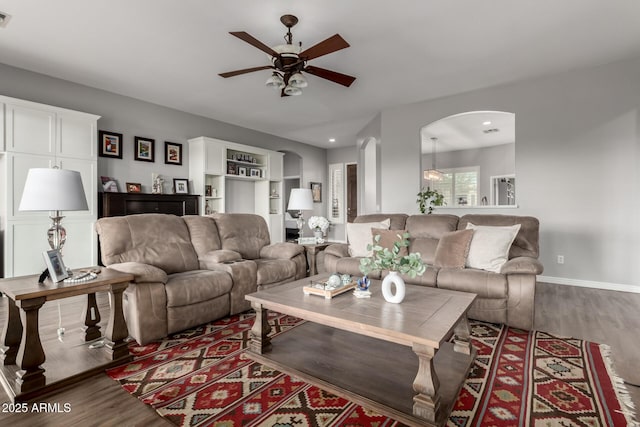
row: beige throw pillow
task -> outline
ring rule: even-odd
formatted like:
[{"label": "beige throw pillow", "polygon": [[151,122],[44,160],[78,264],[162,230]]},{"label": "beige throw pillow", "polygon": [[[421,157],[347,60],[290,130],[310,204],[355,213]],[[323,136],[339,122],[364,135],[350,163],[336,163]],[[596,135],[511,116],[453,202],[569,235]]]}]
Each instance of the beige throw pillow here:
[{"label": "beige throw pillow", "polygon": [[348,249],[350,257],[370,257],[372,252],[367,250],[367,245],[372,243],[372,228],[389,229],[390,223],[390,219],[387,219],[381,222],[361,223],[347,223],[347,229]]},{"label": "beige throw pillow", "polygon": [[466,263],[466,267],[485,270],[493,272],[499,272],[503,264],[507,262],[510,248],[521,226],[520,224],[509,226],[477,226],[472,223],[468,223],[466,228],[474,230],[473,238],[472,238]]},{"label": "beige throw pillow", "polygon": [[470,246],[474,231],[469,229],[445,233],[439,240],[435,253],[434,266],[440,268],[464,268],[465,266]]}]

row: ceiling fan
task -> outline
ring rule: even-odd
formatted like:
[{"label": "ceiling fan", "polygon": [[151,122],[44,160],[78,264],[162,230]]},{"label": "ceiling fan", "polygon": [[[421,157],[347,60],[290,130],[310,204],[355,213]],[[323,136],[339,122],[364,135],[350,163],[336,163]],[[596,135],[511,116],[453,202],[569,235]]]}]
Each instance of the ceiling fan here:
[{"label": "ceiling fan", "polygon": [[283,15],[280,20],[288,29],[284,38],[287,44],[270,47],[261,42],[246,32],[229,32],[233,36],[237,37],[271,56],[271,65],[262,66],[222,73],[218,74],[225,78],[262,70],[273,69],[272,76],[267,80],[266,85],[275,89],[281,90],[281,96],[301,95],[303,88],[307,86],[307,82],[302,72],[314,75],[348,87],[355,81],[355,77],[307,64],[311,60],[351,46],[340,35],[336,34],[302,52],[301,41],[297,46],[293,44],[291,28],[297,24],[298,18],[292,15]]}]

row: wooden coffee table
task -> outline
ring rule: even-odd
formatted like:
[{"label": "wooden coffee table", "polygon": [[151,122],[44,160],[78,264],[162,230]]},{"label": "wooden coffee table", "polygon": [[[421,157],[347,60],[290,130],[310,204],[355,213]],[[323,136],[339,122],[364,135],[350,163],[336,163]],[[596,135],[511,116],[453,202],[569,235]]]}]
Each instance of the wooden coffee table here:
[{"label": "wooden coffee table", "polygon": [[[129,336],[122,309],[122,294],[135,276],[104,268],[95,280],[81,283],[54,283],[47,279],[41,284],[37,283],[38,275],[4,279],[0,279],[0,291],[9,297],[8,316],[4,325],[0,347],[0,381],[12,401],[25,401],[44,395],[110,367],[132,359],[125,340]],[[80,338],[65,335],[63,342],[51,342],[47,347],[47,357],[40,339],[38,315],[40,307],[46,302],[80,295],[87,295],[84,332]],[[91,348],[89,342],[101,338],[99,327],[100,316],[94,293],[101,291],[109,292],[111,305],[109,321],[104,336],[104,347]]]},{"label": "wooden coffee table", "polygon": [[[324,279],[327,275],[319,275],[246,295],[256,313],[249,350],[250,357],[319,386],[410,425],[444,425],[475,357],[475,350],[471,345],[467,311],[476,298],[475,294],[418,286],[408,286],[404,301],[399,304],[387,303],[381,295],[380,281],[372,280],[372,298],[357,298],[350,292],[328,299],[313,295],[304,295],[302,287],[310,282]],[[271,328],[267,321],[267,309],[301,318],[309,321],[273,338],[268,337]]]}]

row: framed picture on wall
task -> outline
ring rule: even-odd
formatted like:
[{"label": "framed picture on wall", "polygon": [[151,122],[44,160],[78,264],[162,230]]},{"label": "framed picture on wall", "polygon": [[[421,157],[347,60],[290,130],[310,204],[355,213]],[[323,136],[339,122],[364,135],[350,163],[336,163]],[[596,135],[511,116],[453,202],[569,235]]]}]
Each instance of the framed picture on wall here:
[{"label": "framed picture on wall", "polygon": [[189,194],[188,187],[188,179],[177,179],[177,178],[173,180],[174,182],[174,193],[177,194]]},{"label": "framed picture on wall", "polygon": [[165,164],[182,165],[182,144],[165,141]]},{"label": "framed picture on wall", "polygon": [[134,160],[141,161],[154,162],[154,152],[155,140],[136,136],[134,140]]},{"label": "framed picture on wall", "polygon": [[310,182],[310,187],[312,191],[313,198],[313,202],[316,203],[321,203],[322,201],[322,183],[316,182]]},{"label": "framed picture on wall", "polygon": [[122,134],[113,132],[100,130],[98,139],[99,147],[98,153],[100,157],[115,158],[122,159]]}]

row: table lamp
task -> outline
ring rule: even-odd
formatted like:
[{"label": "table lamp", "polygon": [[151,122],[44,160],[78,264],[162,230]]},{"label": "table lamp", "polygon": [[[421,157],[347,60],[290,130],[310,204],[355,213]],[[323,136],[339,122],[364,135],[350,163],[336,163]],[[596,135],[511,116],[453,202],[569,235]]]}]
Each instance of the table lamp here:
[{"label": "table lamp", "polygon": [[73,211],[88,210],[88,207],[80,173],[76,171],[56,168],[31,168],[28,172],[22,197],[19,207],[19,211],[51,211],[52,224],[47,233],[48,241],[51,248],[59,250],[63,247],[66,239],[66,231],[61,224],[62,217],[59,211]]},{"label": "table lamp", "polygon": [[303,219],[303,210],[313,210],[313,197],[311,189],[293,188],[290,194],[287,210],[298,210],[299,212],[297,220],[297,225],[299,233],[298,243],[303,236],[304,217]]}]

